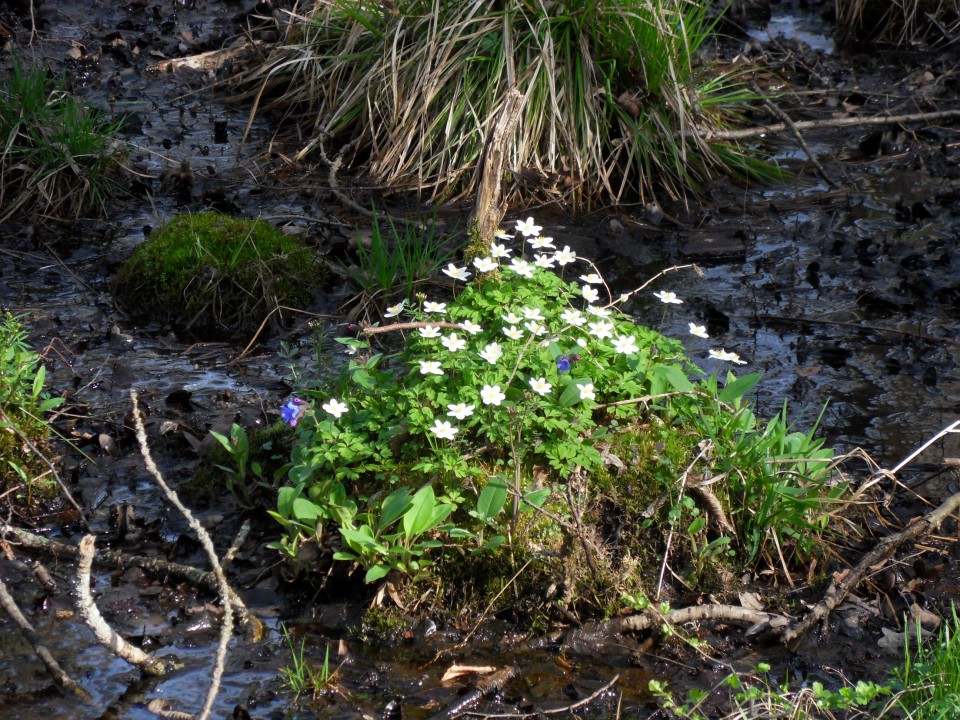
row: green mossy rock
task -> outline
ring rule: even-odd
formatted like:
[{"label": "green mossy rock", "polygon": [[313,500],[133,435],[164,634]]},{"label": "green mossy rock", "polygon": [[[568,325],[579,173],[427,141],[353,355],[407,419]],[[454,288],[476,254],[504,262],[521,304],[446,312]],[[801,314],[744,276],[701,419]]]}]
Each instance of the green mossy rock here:
[{"label": "green mossy rock", "polygon": [[115,295],[137,314],[168,323],[193,333],[219,336],[253,332],[279,306],[302,306],[309,301],[318,279],[311,252],[296,238],[284,235],[264,221],[232,218],[213,212],[180,215],[154,230],[150,237],[120,267],[114,285]]}]

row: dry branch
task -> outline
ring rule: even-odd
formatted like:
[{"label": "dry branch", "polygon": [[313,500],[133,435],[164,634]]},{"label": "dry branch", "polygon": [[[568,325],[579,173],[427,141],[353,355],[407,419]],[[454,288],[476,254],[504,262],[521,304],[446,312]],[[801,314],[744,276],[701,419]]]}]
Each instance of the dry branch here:
[{"label": "dry branch", "polygon": [[136,666],[149,675],[162,676],[172,669],[172,665],[162,659],[146,653],[128,642],[112,629],[100,613],[90,592],[90,577],[95,546],[95,536],[87,535],[82,538],[78,549],[79,553],[77,567],[77,593],[76,606],[81,619],[91,630],[98,641],[118,657]]},{"label": "dry branch", "polygon": [[21,633],[30,644],[58,687],[87,702],[93,700],[88,692],[67,675],[49,651],[40,640],[38,635],[30,623],[20,610],[13,598],[9,593],[5,584],[0,579],[0,605],[6,612],[18,627]]},{"label": "dry branch", "polygon": [[228,644],[232,633],[233,621],[231,591],[211,539],[206,530],[180,500],[176,493],[167,485],[152,458],[149,448],[141,414],[138,405],[138,398],[136,390],[131,390],[132,407],[137,439],[146,468],[167,498],[183,515],[191,528],[196,534],[211,563],[213,572],[221,598],[224,612],[216,658],[211,676],[211,683],[207,693],[204,705],[199,715],[199,720],[206,720],[209,716],[220,687]]},{"label": "dry branch", "polygon": [[[97,550],[94,559],[94,564],[114,570],[124,571],[132,567],[137,567],[154,576],[168,576],[184,580],[194,586],[210,592],[217,592],[217,584],[213,573],[189,566],[178,564],[156,557],[134,555],[128,556],[114,550]],[[49,539],[5,523],[0,523],[0,534],[5,540],[33,550],[51,555],[56,558],[78,558],[78,549],[74,546]],[[263,624],[251,613],[237,593],[231,589],[231,602],[245,632],[245,639],[249,642],[259,642],[264,636]]]},{"label": "dry branch", "polygon": [[850,117],[794,122],[791,128],[786,122],[736,130],[717,131],[707,130],[697,130],[685,135],[701,138],[708,141],[723,140],[737,140],[778,134],[788,130],[795,132],[811,129],[851,127],[939,121],[960,118],[960,110],[942,111],[889,116]]}]

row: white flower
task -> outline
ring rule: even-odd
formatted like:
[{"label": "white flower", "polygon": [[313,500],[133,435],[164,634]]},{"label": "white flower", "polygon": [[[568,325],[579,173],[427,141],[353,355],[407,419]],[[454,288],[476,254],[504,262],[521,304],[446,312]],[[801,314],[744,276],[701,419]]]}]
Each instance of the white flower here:
[{"label": "white flower", "polygon": [[349,410],[348,406],[344,403],[335,398],[331,398],[328,402],[321,405],[323,410],[338,419]]},{"label": "white flower", "polygon": [[349,356],[353,356],[357,354],[358,348],[354,346],[350,345],[351,346],[345,346],[344,351]]},{"label": "white flower", "polygon": [[495,364],[503,355],[503,351],[501,345],[495,342],[492,342],[485,346],[485,348],[478,354],[490,364]]},{"label": "white flower", "polygon": [[490,252],[491,258],[505,258],[510,256],[511,250],[506,248],[504,244],[491,244]]},{"label": "white flower", "polygon": [[581,311],[571,308],[567,308],[561,315],[561,319],[566,323],[572,326],[579,327],[583,325],[586,321],[586,319]]},{"label": "white flower", "polygon": [[599,298],[599,292],[595,289],[589,285],[584,285],[581,289],[582,296],[586,299],[588,303],[592,303],[596,302]]},{"label": "white flower", "polygon": [[608,308],[597,307],[591,305],[587,307],[587,312],[592,315],[604,318],[609,317],[613,312]]},{"label": "white flower", "polygon": [[589,324],[588,328],[588,332],[595,337],[599,339],[609,338],[612,337],[612,332],[614,328],[613,324],[605,320]]},{"label": "white flower", "polygon": [[459,337],[456,333],[452,333],[448,336],[446,336],[441,339],[441,344],[452,352],[457,352],[466,348],[467,344],[466,340]]},{"label": "white flower", "polygon": [[513,257],[510,267],[515,273],[524,277],[533,278],[533,268],[530,263],[524,260]]},{"label": "white flower", "polygon": [[525,322],[524,326],[530,333],[536,336],[546,334],[547,330],[543,325],[533,320]]},{"label": "white flower", "polygon": [[726,361],[738,364],[746,364],[746,361],[741,360],[740,356],[736,353],[729,352],[722,350],[710,350],[709,355],[711,358],[722,361]]},{"label": "white flower", "polygon": [[573,262],[576,260],[576,254],[571,250],[569,246],[566,246],[561,250],[554,252],[554,259],[560,267]]},{"label": "white flower", "polygon": [[488,273],[494,271],[499,267],[496,261],[489,257],[485,257],[481,258],[475,258],[472,263],[479,272]]},{"label": "white flower", "polygon": [[588,284],[602,284],[603,282],[602,278],[598,274],[594,273],[591,273],[580,276],[580,280]]},{"label": "white flower", "polygon": [[466,320],[460,324],[463,330],[472,335],[475,335],[482,332],[482,327],[478,324],[470,320]]},{"label": "white flower", "polygon": [[554,248],[554,242],[552,237],[534,237],[528,241],[531,248],[533,249]]},{"label": "white flower", "polygon": [[439,361],[432,361],[420,360],[419,362],[421,374],[426,375],[433,374],[438,375],[442,375],[444,374]]},{"label": "white flower", "polygon": [[618,335],[613,341],[613,345],[616,352],[623,354],[630,354],[638,352],[639,348],[636,343],[636,340],[634,336],[628,336]]},{"label": "white flower", "polygon": [[433,338],[440,337],[441,331],[439,327],[431,325],[426,325],[426,326],[419,328],[418,331],[421,336],[425,338]]},{"label": "white flower", "polygon": [[620,295],[618,302],[621,303],[625,303],[629,301],[632,295],[632,293],[624,293]]},{"label": "white flower", "polygon": [[466,281],[472,274],[465,268],[457,268],[454,263],[450,263],[442,272],[447,275],[456,280]]},{"label": "white flower", "polygon": [[586,349],[588,347],[588,343],[585,338],[578,338],[576,341],[577,345],[582,348]]},{"label": "white flower", "polygon": [[529,384],[533,391],[543,396],[550,392],[552,388],[552,384],[546,381],[545,377],[541,377],[529,380]]},{"label": "white flower", "polygon": [[449,411],[447,415],[456,419],[462,420],[474,413],[475,406],[471,404],[469,405],[462,403],[455,404],[447,404]]},{"label": "white flower", "polygon": [[509,240],[513,239],[513,235],[501,229],[495,230],[495,238],[503,240]]},{"label": "white flower", "polygon": [[596,400],[594,384],[590,383],[585,383],[579,386],[579,395],[581,400]]},{"label": "white flower", "polygon": [[394,305],[387,307],[384,317],[387,318],[394,317],[398,315],[403,311],[405,304],[405,300],[401,300],[400,302]]},{"label": "white flower", "polygon": [[501,390],[500,385],[494,385],[492,386],[487,384],[481,389],[480,396],[483,403],[489,405],[495,405],[499,406],[505,398],[505,394]]},{"label": "white flower", "polygon": [[540,308],[535,308],[525,307],[521,310],[525,319],[530,320],[542,321],[545,319]]},{"label": "white flower", "polygon": [[523,333],[520,329],[515,326],[510,326],[503,329],[503,333],[509,338],[514,340],[518,340],[523,337]]},{"label": "white flower", "polygon": [[505,322],[511,325],[514,325],[519,323],[524,319],[512,311],[506,315],[501,317]]},{"label": "white flower", "polygon": [[439,302],[426,301],[423,306],[424,312],[433,313],[438,313],[442,314],[446,312],[446,303],[437,303]]},{"label": "white flower", "polygon": [[535,266],[543,268],[552,268],[554,263],[554,259],[552,256],[543,254],[536,254],[535,257]]},{"label": "white flower", "polygon": [[675,293],[667,291],[654,292],[654,294],[662,303],[669,304],[682,304],[682,300],[678,299]]},{"label": "white flower", "polygon": [[455,435],[460,431],[458,429],[453,427],[449,421],[441,421],[436,419],[433,427],[429,430],[439,438],[453,440]]},{"label": "white flower", "polygon": [[706,330],[706,326],[697,325],[691,321],[688,325],[690,334],[705,339],[710,338]]},{"label": "white flower", "polygon": [[516,221],[516,231],[522,233],[525,237],[534,236],[538,236],[543,227],[535,224],[533,217],[528,217],[526,221]]}]

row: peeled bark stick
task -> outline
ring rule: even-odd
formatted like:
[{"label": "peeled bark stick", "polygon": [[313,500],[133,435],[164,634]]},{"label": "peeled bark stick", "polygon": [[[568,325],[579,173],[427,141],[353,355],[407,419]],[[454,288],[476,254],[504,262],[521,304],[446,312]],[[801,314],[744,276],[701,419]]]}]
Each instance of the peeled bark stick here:
[{"label": "peeled bark stick", "polygon": [[0,605],[7,613],[19,628],[21,633],[31,645],[58,687],[87,702],[93,700],[88,692],[67,675],[49,651],[42,643],[38,635],[30,623],[20,610],[13,598],[9,593],[5,584],[0,579]]},{"label": "peeled bark stick", "polygon": [[206,530],[180,500],[176,493],[167,485],[152,458],[138,404],[138,396],[136,390],[130,390],[137,439],[146,468],[167,498],[183,515],[200,542],[210,561],[222,602],[223,608],[223,617],[219,641],[210,684],[203,707],[198,716],[199,720],[206,720],[210,714],[221,684],[227,650],[233,627],[232,603],[230,599],[231,589],[227,581],[212,541]]},{"label": "peeled bark stick", "polygon": [[77,597],[76,604],[80,617],[93,632],[97,640],[117,656],[141,669],[146,674],[160,676],[165,674],[173,667],[168,662],[144,652],[128,642],[111,628],[100,614],[90,591],[90,577],[95,546],[95,535],[86,535],[80,540],[77,570]]}]

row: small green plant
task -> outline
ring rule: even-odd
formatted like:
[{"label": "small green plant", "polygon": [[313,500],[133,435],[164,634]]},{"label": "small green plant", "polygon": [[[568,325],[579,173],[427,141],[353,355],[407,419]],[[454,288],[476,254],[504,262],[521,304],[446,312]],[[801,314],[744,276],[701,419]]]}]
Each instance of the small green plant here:
[{"label": "small green plant", "polygon": [[[36,494],[50,494],[36,479],[48,470],[36,453],[36,449],[44,447],[50,434],[50,426],[42,415],[61,404],[62,398],[51,398],[43,389],[46,376],[46,371],[41,358],[27,343],[27,330],[19,316],[6,313],[0,317],[0,486],[5,490],[16,484],[23,488],[22,495],[29,506]],[[52,483],[48,483],[52,491],[56,486]]]},{"label": "small green plant", "polygon": [[592,0],[577,3],[517,0],[484,5],[436,0],[399,0],[389,5],[333,0],[292,21],[289,38],[246,80],[274,91],[257,93],[257,99],[273,97],[265,107],[301,116],[312,148],[335,136],[339,142],[361,141],[370,155],[369,168],[375,179],[447,199],[472,192],[484,147],[510,88],[516,87],[524,97],[510,165],[518,169],[515,186],[530,194],[565,195],[574,205],[652,198],[654,187],[675,198],[721,172],[770,178],[778,172],[732,145],[703,139],[706,134],[736,120],[739,109],[756,96],[731,75],[712,70],[703,62],[701,50],[713,27],[705,0]]},{"label": "small green plant", "polygon": [[[498,238],[466,268],[451,263],[441,271],[457,283],[450,301],[405,298],[386,310],[390,325],[367,326],[360,336],[337,339],[352,353],[340,379],[330,387],[305,388],[282,407],[283,420],[299,429],[288,472],[289,485],[280,489],[275,517],[287,532],[274,546],[294,557],[305,540],[331,547],[335,559],[359,563],[373,582],[392,570],[416,576],[445,554],[466,557],[502,547],[515,554],[533,516],[540,517],[539,538],[554,543],[572,528],[564,519],[573,509],[569,486],[606,473],[602,451],[619,437],[636,437],[652,450],[657,438],[686,469],[682,476],[711,478],[715,503],[746,532],[715,535],[702,508],[682,491],[678,465],[658,461],[656,485],[645,492],[670,498],[661,514],[635,520],[683,534],[697,577],[715,563],[762,558],[765,539],[772,534],[781,545],[808,547],[838,489],[826,488],[829,455],[810,434],[788,433],[784,415],[761,430],[744,400],[759,376],[729,377],[722,388],[713,375],[702,378],[679,342],[636,323],[623,309],[637,292],[615,297],[591,263],[567,248],[557,249],[530,219],[516,223],[522,239],[515,248]],[[744,363],[735,353],[711,349],[715,360]],[[672,292],[653,293],[667,306],[682,302]],[[392,354],[379,339],[387,333],[401,342]],[[749,514],[733,514],[743,501],[751,503]],[[650,531],[646,539],[659,543],[663,532]],[[702,337],[706,330],[691,323],[691,333]],[[769,487],[770,501],[758,489]]]},{"label": "small green plant", "polygon": [[406,225],[401,233],[391,220],[389,226],[390,232],[386,237],[379,217],[374,214],[369,246],[363,243],[357,245],[359,266],[347,268],[347,272],[362,290],[356,299],[360,312],[365,312],[369,303],[382,307],[386,306],[391,298],[407,298],[413,296],[415,289],[437,273],[442,265],[450,260],[453,252],[449,244],[438,234],[435,222],[423,228]]},{"label": "small green plant", "polygon": [[261,463],[254,461],[250,462],[250,446],[246,431],[239,425],[235,423],[231,426],[229,438],[211,429],[210,434],[218,441],[234,461],[234,466],[220,465],[215,466],[227,474],[227,486],[229,490],[243,507],[248,508],[253,507],[253,495],[257,486],[263,482],[263,469]]},{"label": "small green plant", "polygon": [[120,190],[117,174],[123,146],[115,140],[120,122],[105,122],[95,110],[82,107],[70,93],[44,69],[39,67],[25,67],[15,57],[5,82],[0,84],[0,223],[27,212],[34,218],[75,218],[92,209],[103,214],[110,197]]},{"label": "small green plant", "polygon": [[960,716],[960,620],[953,606],[951,618],[945,623],[935,642],[924,642],[919,622],[916,627],[916,638],[912,650],[909,631],[905,632],[905,656],[903,664],[894,674],[903,688],[896,702],[910,720],[947,720]]},{"label": "small green plant", "polygon": [[330,686],[333,681],[336,671],[331,672],[329,663],[330,657],[329,645],[325,645],[325,655],[323,664],[319,671],[315,671],[309,664],[305,656],[306,646],[306,637],[302,638],[298,649],[295,645],[292,634],[285,626],[281,626],[282,632],[291,654],[292,666],[281,668],[280,672],[287,686],[295,695],[295,699],[309,692],[311,696],[315,698]]},{"label": "small green plant", "polygon": [[266,222],[228,217],[214,212],[179,215],[155,230],[120,267],[114,285],[116,294],[136,311],[176,325],[182,329],[219,334],[256,330],[267,319],[278,320],[277,310],[306,304],[317,281],[311,254],[299,239],[284,235]]}]

